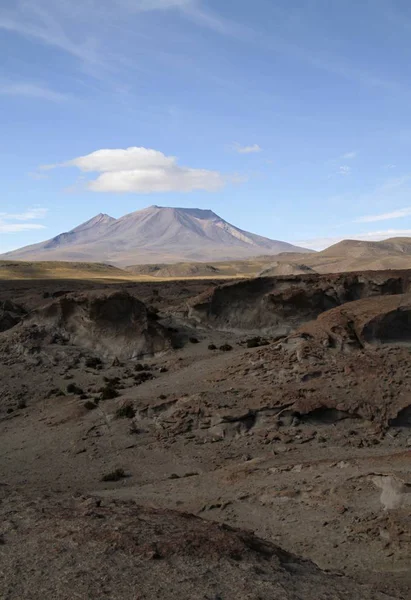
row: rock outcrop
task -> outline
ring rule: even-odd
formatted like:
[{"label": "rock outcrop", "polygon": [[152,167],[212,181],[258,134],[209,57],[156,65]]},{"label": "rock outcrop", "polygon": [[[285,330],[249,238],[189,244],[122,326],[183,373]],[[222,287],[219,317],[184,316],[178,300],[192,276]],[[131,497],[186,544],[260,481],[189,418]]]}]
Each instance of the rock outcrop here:
[{"label": "rock outcrop", "polygon": [[362,298],[407,293],[411,288],[411,271],[383,271],[381,272],[349,273],[330,275],[311,275],[268,277],[239,281],[218,286],[189,301],[189,316],[198,323],[223,330],[238,331],[252,331],[262,333],[288,334],[301,324],[317,318],[322,312]]},{"label": "rock outcrop", "polygon": [[20,306],[8,300],[0,303],[0,332],[6,331],[12,328],[19,323],[26,313],[26,311]]},{"label": "rock outcrop", "polygon": [[51,344],[67,344],[92,351],[103,358],[129,359],[155,354],[171,347],[170,333],[159,324],[155,314],[149,311],[145,304],[126,292],[117,292],[109,294],[92,293],[82,294],[66,294],[31,312],[12,333],[19,337],[34,337],[40,345]]}]

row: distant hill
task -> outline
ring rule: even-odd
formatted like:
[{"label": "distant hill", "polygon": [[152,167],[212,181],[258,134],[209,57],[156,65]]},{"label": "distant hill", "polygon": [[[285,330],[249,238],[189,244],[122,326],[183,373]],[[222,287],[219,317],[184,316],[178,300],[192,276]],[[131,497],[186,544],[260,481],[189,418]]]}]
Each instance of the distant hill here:
[{"label": "distant hill", "polygon": [[0,258],[5,259],[36,261],[63,261],[102,262],[122,266],[133,264],[169,263],[192,261],[204,262],[242,259],[262,255],[276,255],[283,252],[298,253],[307,253],[312,252],[285,242],[273,240],[242,230],[227,222],[210,210],[151,206],[116,219],[105,214],[100,214],[70,231],[61,234],[49,240],[4,254]]},{"label": "distant hill", "polygon": [[316,272],[313,268],[303,264],[278,261],[271,264],[267,267],[263,269],[259,275],[261,277],[283,276],[294,275],[298,275],[313,274]]},{"label": "distant hill", "polygon": [[393,238],[377,242],[351,240],[345,240],[333,245],[322,251],[312,255],[307,255],[302,259],[301,255],[289,256],[279,256],[275,258],[284,262],[301,264],[302,263],[320,273],[324,273],[367,270],[407,269],[411,269],[411,238]]},{"label": "distant hill", "polygon": [[4,261],[0,260],[0,280],[55,279],[90,279],[113,280],[113,281],[130,279],[130,273],[110,265],[95,263],[80,263],[58,262],[52,261],[48,262]]},{"label": "distant hill", "polygon": [[374,242],[355,240],[345,240],[333,245],[319,253],[318,256],[337,257],[345,256],[347,258],[375,259],[376,257],[397,256],[411,255],[411,238],[392,238],[382,241]]}]

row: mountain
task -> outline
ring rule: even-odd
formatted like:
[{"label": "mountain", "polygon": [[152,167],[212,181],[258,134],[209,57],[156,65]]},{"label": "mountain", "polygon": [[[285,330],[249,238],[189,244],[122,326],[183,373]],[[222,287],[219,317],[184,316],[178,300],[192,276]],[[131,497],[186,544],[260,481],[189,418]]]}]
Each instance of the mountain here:
[{"label": "mountain", "polygon": [[43,242],[3,254],[0,258],[5,259],[37,261],[59,261],[104,262],[122,266],[133,264],[172,263],[183,261],[231,260],[256,256],[263,254],[274,255],[284,252],[296,252],[301,253],[310,251],[284,242],[272,240],[240,229],[227,222],[210,210],[151,206],[116,219],[105,214],[100,214],[70,231]]},{"label": "mountain", "polygon": [[377,242],[354,240],[347,239],[331,246],[319,253],[319,255],[329,257],[336,257],[345,256],[346,258],[373,259],[380,257],[411,255],[411,238],[392,238]]},{"label": "mountain", "polygon": [[377,242],[353,240],[344,240],[314,254],[307,255],[302,259],[301,254],[291,255],[277,255],[276,260],[282,263],[289,263],[298,267],[303,263],[305,267],[308,267],[319,273],[332,273],[354,271],[402,269],[411,269],[411,238],[393,238]]}]

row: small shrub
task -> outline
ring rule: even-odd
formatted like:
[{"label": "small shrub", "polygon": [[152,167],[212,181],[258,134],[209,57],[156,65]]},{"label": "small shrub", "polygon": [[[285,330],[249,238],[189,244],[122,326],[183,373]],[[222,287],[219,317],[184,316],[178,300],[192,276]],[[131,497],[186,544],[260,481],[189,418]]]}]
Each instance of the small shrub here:
[{"label": "small shrub", "polygon": [[113,386],[117,386],[119,385],[121,380],[120,379],[119,377],[112,377],[114,378],[106,377],[106,376],[103,378],[106,383]]},{"label": "small shrub", "polygon": [[147,364],[138,363],[134,366],[134,370],[137,372],[148,371],[150,371],[152,367],[151,366]]},{"label": "small shrub", "polygon": [[214,344],[209,344],[208,347],[208,349],[212,351],[217,350],[217,346]]},{"label": "small shrub", "polygon": [[75,394],[80,395],[84,393],[83,389],[78,386],[74,383],[71,383],[67,385],[67,393],[71,394]]},{"label": "small shrub", "polygon": [[232,351],[233,349],[231,345],[229,344],[225,344],[221,346],[220,345],[220,350],[225,352]]},{"label": "small shrub", "polygon": [[148,316],[153,320],[159,320],[160,317],[158,308],[153,306],[150,306],[148,309]]},{"label": "small shrub", "polygon": [[103,400],[108,400],[116,398],[120,395],[119,394],[117,390],[112,383],[108,383],[107,385],[100,389],[100,399]]},{"label": "small shrub", "polygon": [[17,408],[20,409],[25,409],[27,406],[27,404],[25,400],[20,400],[18,403]]},{"label": "small shrub", "polygon": [[125,473],[124,469],[120,468],[118,468],[113,471],[104,475],[103,476],[101,480],[101,481],[106,482],[115,482],[127,477],[126,473]]},{"label": "small shrub", "polygon": [[50,398],[54,396],[65,396],[65,394],[61,389],[57,388],[53,388],[47,393],[46,398]]},{"label": "small shrub", "polygon": [[100,358],[96,357],[88,357],[85,361],[85,366],[88,368],[96,369],[101,368],[102,364],[102,362]]},{"label": "small shrub", "polygon": [[131,419],[135,417],[136,412],[131,402],[127,402],[116,410],[115,417],[118,419],[123,418],[127,418]]},{"label": "small shrub", "polygon": [[257,336],[258,337],[251,338],[246,341],[246,347],[249,348],[254,348],[269,345],[269,341],[264,338]]},{"label": "small shrub", "polygon": [[88,401],[84,403],[84,408],[86,408],[88,410],[93,410],[97,408],[97,404],[95,402],[88,400]]},{"label": "small shrub", "polygon": [[154,375],[152,373],[146,372],[143,371],[134,376],[134,380],[137,386],[147,381],[155,379]]},{"label": "small shrub", "polygon": [[246,341],[246,347],[249,348],[255,348],[260,346],[258,339],[259,338],[253,338]]},{"label": "small shrub", "polygon": [[198,338],[194,337],[190,337],[189,339],[190,343],[194,344],[198,344],[199,342]]},{"label": "small shrub", "polygon": [[135,422],[131,422],[129,429],[129,434],[132,435],[137,435],[145,432],[143,431],[145,430],[140,429]]}]

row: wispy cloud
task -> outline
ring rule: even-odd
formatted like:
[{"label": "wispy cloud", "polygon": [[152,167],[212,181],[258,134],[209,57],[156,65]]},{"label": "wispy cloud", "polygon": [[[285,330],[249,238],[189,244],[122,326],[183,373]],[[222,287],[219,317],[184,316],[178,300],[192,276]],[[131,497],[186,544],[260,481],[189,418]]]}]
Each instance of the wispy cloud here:
[{"label": "wispy cloud", "polygon": [[202,0],[194,0],[183,7],[182,14],[198,25],[211,30],[219,34],[241,40],[246,41],[250,41],[256,37],[256,33],[252,29],[237,22],[231,19],[227,19],[203,5]]},{"label": "wispy cloud", "polygon": [[35,208],[31,208],[22,213],[6,213],[4,212],[0,213],[0,233],[16,233],[25,231],[45,229],[44,225],[37,223],[32,223],[29,221],[37,220],[45,218],[48,210],[44,208],[37,207]]},{"label": "wispy cloud", "polygon": [[372,73],[367,69],[342,62],[339,57],[333,57],[328,54],[318,53],[311,49],[300,45],[299,41],[290,42],[279,35],[269,37],[247,25],[238,22],[233,19],[227,19],[205,7],[200,0],[187,6],[182,12],[200,25],[223,35],[238,39],[259,46],[267,51],[283,54],[312,67],[338,77],[364,86],[382,89],[392,93],[403,93],[410,90],[397,81],[382,77],[379,73]]},{"label": "wispy cloud", "polygon": [[411,229],[388,229],[386,230],[367,232],[360,234],[348,234],[344,236],[332,237],[322,237],[305,240],[293,241],[296,245],[319,251],[344,240],[371,241],[380,241],[395,237],[407,237],[411,236]]},{"label": "wispy cloud", "polygon": [[360,217],[354,221],[360,223],[371,222],[375,222],[388,220],[409,217],[407,216],[411,216],[411,207],[404,207],[406,208],[399,209],[391,212],[374,215],[371,215]]},{"label": "wispy cloud", "polygon": [[367,69],[360,68],[356,65],[346,64],[337,57],[333,57],[328,54],[318,53],[309,48],[300,46],[298,41],[294,42],[287,41],[279,35],[269,37],[247,25],[243,25],[232,19],[227,19],[214,12],[205,8],[200,0],[189,5],[182,13],[202,26],[212,30],[217,33],[251,43],[271,52],[281,53],[312,67],[338,77],[364,86],[382,89],[392,93],[402,93],[409,92],[409,89],[396,81],[371,72]]},{"label": "wispy cloud", "polygon": [[240,154],[247,154],[258,153],[262,152],[262,148],[257,144],[250,145],[246,146],[242,146],[242,145],[238,143],[234,143],[232,147],[234,151]]},{"label": "wispy cloud", "polygon": [[42,0],[34,0],[29,4],[21,0],[17,0],[12,10],[8,10],[0,9],[0,29],[16,33],[28,38],[34,39],[44,44],[55,47],[85,62],[98,63],[100,60],[96,51],[95,44],[92,40],[81,42],[73,39],[65,32],[58,16],[58,9],[64,7],[64,2],[57,0],[53,3]]},{"label": "wispy cloud", "polygon": [[48,177],[48,175],[44,173],[34,171],[32,172],[27,173],[28,176],[35,180],[40,180],[47,179]]},{"label": "wispy cloud", "polygon": [[81,171],[87,173],[100,173],[96,178],[88,182],[87,186],[89,190],[96,192],[118,192],[150,193],[161,192],[190,192],[196,190],[215,191],[224,187],[228,180],[220,172],[204,169],[192,168],[179,165],[176,157],[168,156],[157,150],[140,147],[131,147],[124,149],[101,149],[87,155],[78,157],[64,163],[52,165],[44,165],[39,169],[48,170],[60,167],[76,167]]},{"label": "wispy cloud", "polygon": [[134,56],[116,56],[110,53],[102,33],[105,27],[110,27],[117,22],[121,28],[131,14],[158,11],[174,11],[197,25],[221,35],[252,44],[268,52],[285,55],[314,68],[366,86],[381,88],[391,92],[400,93],[410,90],[399,83],[386,79],[350,64],[342,64],[338,57],[334,58],[314,51],[310,48],[299,45],[299,39],[290,42],[279,35],[273,36],[265,35],[246,24],[225,17],[210,8],[204,0],[86,0],[79,2],[67,0],[13,0],[7,8],[0,6],[0,28],[17,34],[63,51],[80,60],[88,69],[88,73],[94,77],[102,78],[99,69],[109,69],[110,62],[127,63],[135,67]]},{"label": "wispy cloud", "polygon": [[[183,10],[197,4],[196,0],[89,0],[81,2],[77,2],[75,8],[69,0],[14,0],[12,7],[6,8],[0,7],[0,28],[57,48],[89,64],[100,65],[104,64],[103,49],[97,40],[99,27],[104,22],[120,16],[125,17],[131,13],[175,9]],[[87,35],[82,38],[82,31],[88,31]]]},{"label": "wispy cloud", "polygon": [[347,160],[351,160],[356,158],[357,156],[357,152],[355,151],[350,151],[352,152],[348,152],[344,154],[343,154],[341,158]]},{"label": "wispy cloud", "polygon": [[132,10],[150,11],[155,10],[163,10],[180,8],[187,8],[192,6],[196,4],[195,0],[125,0],[125,4]]},{"label": "wispy cloud", "polygon": [[55,91],[46,86],[40,84],[25,82],[21,82],[19,83],[0,83],[0,95],[17,96],[21,96],[31,98],[36,98],[56,102],[61,102],[68,99],[67,95]]},{"label": "wispy cloud", "polygon": [[341,164],[345,161],[350,161],[354,160],[357,156],[357,151],[351,151],[345,153],[341,155],[336,158],[331,158],[324,163],[329,167],[336,168],[338,167],[338,173],[345,175],[350,173],[351,168],[349,165]]},{"label": "wispy cloud", "polygon": [[10,220],[27,221],[41,219],[45,218],[48,212],[48,209],[39,207],[29,208],[25,212],[21,213],[10,213],[0,212],[0,219],[6,220]]},{"label": "wispy cloud", "polygon": [[9,223],[0,221],[0,233],[15,233],[34,230],[40,230],[45,229],[45,226],[40,224],[26,223]]}]

